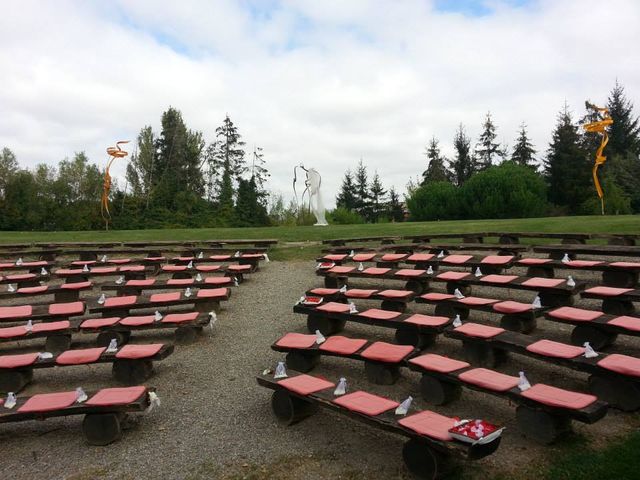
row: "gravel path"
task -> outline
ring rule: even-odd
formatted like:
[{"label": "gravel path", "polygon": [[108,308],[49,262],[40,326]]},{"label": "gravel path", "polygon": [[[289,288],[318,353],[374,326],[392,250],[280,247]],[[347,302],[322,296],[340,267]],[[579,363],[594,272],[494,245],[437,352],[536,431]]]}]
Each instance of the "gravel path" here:
[{"label": "gravel path", "polygon": [[[283,357],[269,349],[271,343],[286,331],[305,331],[304,317],[292,314],[291,307],[304,290],[321,282],[314,274],[312,262],[271,262],[233,291],[231,300],[219,316],[212,335],[206,332],[195,344],[177,348],[173,355],[157,365],[157,374],[147,383],[157,387],[163,406],[150,414],[134,417],[132,428],[126,431],[122,440],[107,447],[90,447],[85,444],[81,432],[81,418],[75,417],[0,426],[2,452],[0,472],[15,479],[159,479],[260,478],[279,479],[318,478],[373,479],[402,478],[406,475],[401,458],[402,439],[324,411],[292,427],[280,427],[270,414],[270,392],[257,386],[254,376]],[[540,447],[526,440],[518,433],[514,423],[514,406],[499,398],[465,390],[460,401],[435,411],[466,417],[483,417],[508,426],[498,453],[475,464],[486,472],[507,474],[536,466],[560,451],[563,447]],[[385,387],[367,384],[361,362],[324,357],[317,372],[331,379],[346,376],[352,389],[358,387],[398,399],[413,395],[419,407],[428,408],[419,398],[419,375],[404,371],[401,380],[395,386]],[[27,394],[64,389],[81,384],[86,390],[112,385],[109,365],[35,371],[34,382],[22,393]],[[524,368],[531,379],[580,390],[585,388],[585,375],[516,356],[500,370],[513,374]],[[611,411],[603,421],[591,426],[576,424],[576,431],[590,440],[607,440],[638,425],[638,417]],[[386,329],[350,324],[344,332],[348,335],[392,341],[392,332]],[[567,329],[541,320],[539,334],[568,341]],[[442,338],[433,351],[460,357],[459,343]],[[136,336],[138,342],[170,341],[166,334]],[[633,339],[620,342],[627,351],[637,354],[639,343]],[[430,312],[430,306],[413,305],[415,311]],[[476,316],[494,324],[496,317]],[[513,291],[515,299],[523,294]],[[476,294],[491,293],[480,290]]]}]

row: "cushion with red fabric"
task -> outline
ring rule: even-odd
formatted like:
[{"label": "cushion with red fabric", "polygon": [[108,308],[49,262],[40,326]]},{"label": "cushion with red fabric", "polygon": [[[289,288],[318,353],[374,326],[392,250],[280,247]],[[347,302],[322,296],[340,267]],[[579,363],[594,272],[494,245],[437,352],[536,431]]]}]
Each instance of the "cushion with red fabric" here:
[{"label": "cushion with red fabric", "polygon": [[640,377],[640,358],[617,354],[611,354],[596,363],[597,365],[603,368],[625,375],[636,377]]},{"label": "cushion with red fabric", "polygon": [[86,329],[101,328],[112,326],[116,324],[121,320],[120,317],[109,317],[105,318],[86,319],[80,326],[80,328]]},{"label": "cushion with red fabric", "polygon": [[375,342],[359,354],[365,359],[389,363],[398,363],[402,361],[414,351],[414,347],[409,345],[399,345],[382,342]]},{"label": "cushion with red fabric", "polygon": [[96,362],[107,348],[104,347],[93,348],[74,350],[68,350],[60,354],[56,359],[56,363],[60,365],[77,365]]},{"label": "cushion with red fabric", "polygon": [[389,311],[378,309],[369,309],[359,314],[361,316],[368,318],[380,320],[390,320],[396,318],[402,314],[399,312]]},{"label": "cushion with red fabric", "polygon": [[172,286],[180,286],[193,285],[196,281],[192,278],[179,278],[175,279],[168,279],[166,283],[167,286],[171,285]]},{"label": "cushion with red fabric", "polygon": [[426,270],[418,269],[399,269],[401,270],[397,270],[394,274],[395,276],[404,277],[416,277],[421,276],[426,273]]},{"label": "cushion with red fabric", "polygon": [[413,291],[402,290],[388,289],[379,292],[378,295],[385,298],[397,300],[398,299],[406,299],[414,295]]},{"label": "cushion with red fabric", "polygon": [[481,264],[494,265],[503,265],[507,264],[515,258],[513,255],[488,255],[481,260]]},{"label": "cushion with red fabric", "polygon": [[327,288],[315,288],[311,290],[310,289],[310,293],[314,295],[323,296],[337,295],[340,291],[339,289]]},{"label": "cushion with red fabric", "polygon": [[437,275],[436,274],[436,278],[443,280],[452,281],[461,280],[470,277],[471,274],[466,272],[462,272],[446,271],[448,272],[441,273]]},{"label": "cushion with red fabric", "polygon": [[463,264],[472,259],[474,257],[471,255],[457,255],[453,254],[455,255],[449,255],[441,259],[442,264],[443,263],[457,265]]},{"label": "cushion with red fabric", "polygon": [[128,280],[125,284],[126,286],[137,287],[144,287],[154,285],[156,281],[157,280],[152,278],[150,279],[136,279]]},{"label": "cushion with red fabric", "polygon": [[0,356],[0,369],[10,369],[27,367],[33,365],[37,360],[40,353],[33,353],[10,355],[4,355]]},{"label": "cushion with red fabric", "polygon": [[365,269],[362,273],[366,275],[378,276],[383,275],[389,272],[390,272],[391,269],[387,268],[371,267]]},{"label": "cushion with red fabric", "polygon": [[334,400],[334,404],[341,406],[349,410],[369,416],[377,416],[389,410],[397,408],[399,404],[398,402],[362,391],[357,391],[352,393],[344,395]]},{"label": "cushion with red fabric", "polygon": [[50,286],[46,285],[41,285],[39,286],[17,288],[16,292],[20,294],[28,295],[46,292]]},{"label": "cushion with red fabric", "polygon": [[406,258],[407,258],[408,254],[402,253],[387,253],[389,254],[385,254],[381,257],[381,261],[386,262],[398,262]]},{"label": "cushion with red fabric", "polygon": [[592,321],[602,316],[603,312],[582,309],[573,307],[561,307],[547,313],[549,316],[557,319],[578,322],[587,322]]},{"label": "cushion with red fabric", "polygon": [[355,255],[354,254],[353,261],[358,262],[366,262],[370,261],[374,259],[376,254],[374,253],[359,253]]},{"label": "cushion with red fabric", "polygon": [[233,281],[231,277],[224,276],[222,277],[207,277],[203,280],[205,284],[214,285],[224,285],[229,284]]},{"label": "cushion with red fabric", "polygon": [[131,316],[123,318],[120,322],[120,325],[134,327],[138,326],[151,325],[155,322],[155,315],[144,315],[142,316]]},{"label": "cushion with red fabric", "polygon": [[432,254],[418,253],[414,253],[407,258],[407,261],[418,262],[425,262],[431,260],[436,255]]},{"label": "cushion with red fabric", "polygon": [[409,360],[409,363],[419,366],[426,370],[442,373],[450,373],[470,366],[470,364],[466,362],[435,354],[424,354]]},{"label": "cushion with red fabric", "polygon": [[542,339],[525,347],[527,351],[549,357],[562,358],[568,359],[577,357],[585,353],[585,348],[577,346],[565,344],[549,340]]},{"label": "cushion with red fabric", "polygon": [[447,317],[441,316],[436,316],[420,314],[414,314],[404,320],[404,323],[409,323],[422,326],[431,327],[438,327],[446,324],[451,320]]},{"label": "cushion with red fabric", "polygon": [[161,321],[163,323],[173,323],[175,324],[195,321],[198,317],[198,312],[190,312],[188,313],[179,313],[169,314],[164,317]]},{"label": "cushion with red fabric", "polygon": [[480,338],[492,338],[505,331],[503,328],[479,324],[471,322],[468,322],[454,329],[454,331],[470,336]]},{"label": "cushion with red fabric", "polygon": [[354,288],[348,290],[345,294],[346,297],[351,298],[356,298],[365,299],[369,298],[379,291],[378,290],[372,289],[360,289]]},{"label": "cushion with red fabric", "polygon": [[533,277],[523,282],[522,281],[522,285],[536,288],[551,288],[559,286],[561,284],[566,282],[566,280],[553,278]]},{"label": "cushion with red fabric", "polygon": [[319,306],[315,310],[331,313],[347,313],[350,311],[350,307],[348,304],[333,302],[329,302]]},{"label": "cushion with red fabric", "polygon": [[[32,333],[40,333],[56,331],[63,330],[70,328],[70,323],[67,319],[62,321],[37,323],[33,325],[32,329]],[[19,328],[24,328],[23,326]]]},{"label": "cushion with red fabric", "polygon": [[491,275],[487,275],[479,279],[483,282],[489,283],[504,284],[509,283],[517,279],[518,277],[514,275],[503,275],[493,274]]},{"label": "cushion with red fabric", "polygon": [[176,301],[181,299],[182,292],[170,292],[166,293],[160,293],[151,295],[149,299],[151,303],[160,303],[171,302]]},{"label": "cushion with red fabric", "polygon": [[276,342],[276,345],[284,348],[305,349],[312,347],[316,342],[316,335],[312,334],[288,333],[285,335]]},{"label": "cushion with red fabric", "polygon": [[419,434],[442,441],[453,441],[449,430],[455,426],[457,419],[444,416],[428,410],[407,416],[398,420],[398,424]]},{"label": "cushion with red fabric", "polygon": [[586,268],[591,267],[602,264],[603,263],[602,261],[580,260],[571,260],[567,262],[563,262],[566,266],[574,268]]},{"label": "cushion with red fabric", "polygon": [[566,390],[542,384],[536,384],[521,393],[521,396],[550,406],[576,410],[584,408],[592,404],[597,401],[597,397],[590,395]]},{"label": "cushion with red fabric", "polygon": [[227,298],[229,294],[229,290],[226,288],[217,288],[213,289],[203,289],[199,290],[197,294],[197,298],[223,299]]},{"label": "cushion with red fabric", "polygon": [[499,300],[477,297],[470,296],[458,299],[458,303],[461,303],[465,305],[474,306],[484,306],[492,304],[499,302]]},{"label": "cushion with red fabric", "polygon": [[519,382],[519,377],[512,376],[500,373],[492,370],[481,368],[475,368],[461,373],[458,377],[460,380],[480,387],[499,392],[504,392],[517,386]]},{"label": "cushion with red fabric", "polygon": [[90,281],[82,281],[84,282],[79,282],[65,283],[60,286],[61,289],[70,290],[79,290],[91,288],[93,287],[93,283]]},{"label": "cushion with red fabric", "polygon": [[72,406],[76,402],[77,394],[75,390],[74,391],[34,395],[27,400],[17,411],[21,413],[26,413],[45,412],[59,410]]},{"label": "cushion with red fabric", "polygon": [[434,292],[430,293],[429,293],[422,295],[421,294],[421,298],[431,301],[439,301],[452,299],[457,297],[454,296],[456,295]]},{"label": "cushion with red fabric", "polygon": [[133,295],[134,296],[127,296],[113,297],[105,299],[104,307],[116,307],[132,305],[137,302],[137,296]]},{"label": "cushion with red fabric", "polygon": [[607,324],[634,331],[640,331],[640,318],[636,317],[626,316],[618,316],[608,321]]},{"label": "cushion with red fabric", "polygon": [[196,270],[200,272],[212,272],[217,271],[221,269],[221,266],[217,265],[196,265]]},{"label": "cushion with red fabric", "polygon": [[0,307],[0,319],[17,318],[24,318],[28,317],[32,315],[33,308],[29,305],[21,305],[23,306]]},{"label": "cushion with red fabric", "polygon": [[83,302],[79,301],[75,302],[63,303],[58,303],[49,305],[48,311],[50,315],[66,315],[70,316],[83,314],[85,310],[85,306]]},{"label": "cushion with red fabric", "polygon": [[138,401],[143,395],[146,395],[147,389],[145,386],[134,386],[132,387],[119,387],[102,389],[85,402],[86,405],[97,407],[105,407],[125,405]]},{"label": "cushion with red fabric", "polygon": [[162,344],[149,344],[139,345],[127,344],[122,347],[116,354],[116,358],[121,359],[139,359],[152,357],[159,353],[164,345]]},{"label": "cushion with red fabric", "polygon": [[347,258],[348,255],[344,254],[328,254],[323,257],[324,260],[331,261],[341,261]]},{"label": "cushion with red fabric", "polygon": [[543,265],[554,261],[552,259],[544,258],[523,258],[519,260],[518,259],[517,264],[522,265]]},{"label": "cushion with red fabric", "polygon": [[320,391],[335,387],[335,384],[331,382],[311,375],[303,374],[281,380],[276,383],[284,388],[300,395],[305,396]]},{"label": "cushion with red fabric", "polygon": [[619,288],[613,287],[599,286],[597,287],[593,287],[585,290],[585,293],[601,296],[609,297],[612,296],[618,296],[623,295],[634,290],[630,288]]},{"label": "cushion with red fabric", "polygon": [[334,266],[328,270],[328,272],[333,273],[340,274],[347,273],[351,272],[355,270],[355,267],[351,266]]},{"label": "cushion with red fabric", "polygon": [[320,345],[319,350],[326,351],[342,355],[350,355],[355,353],[367,343],[367,341],[363,339],[355,339],[337,335],[328,338]]},{"label": "cushion with red fabric", "polygon": [[511,301],[504,301],[493,305],[493,310],[500,313],[511,314],[515,314],[524,313],[533,310],[533,305],[519,302]]}]

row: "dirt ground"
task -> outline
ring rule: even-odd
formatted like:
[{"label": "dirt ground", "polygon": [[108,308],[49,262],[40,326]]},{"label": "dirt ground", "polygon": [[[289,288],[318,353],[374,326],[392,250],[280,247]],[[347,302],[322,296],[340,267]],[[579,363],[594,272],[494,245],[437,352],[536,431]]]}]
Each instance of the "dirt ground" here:
[{"label": "dirt ground", "polygon": [[[87,447],[81,433],[81,417],[72,417],[1,425],[0,475],[17,479],[211,479],[319,479],[324,478],[365,479],[407,478],[401,455],[403,439],[323,410],[293,427],[282,427],[271,417],[270,392],[256,385],[255,375],[284,358],[269,346],[285,332],[306,332],[305,317],[291,313],[293,304],[307,288],[321,285],[321,279],[314,274],[314,262],[270,262],[234,291],[230,302],[225,304],[212,333],[206,332],[194,345],[177,346],[174,354],[156,365],[156,375],[146,383],[156,387],[163,405],[151,414],[134,416],[121,441],[106,447]],[[521,436],[515,425],[515,406],[500,398],[464,389],[461,399],[444,407],[430,407],[419,398],[419,375],[405,370],[398,384],[391,386],[370,385],[364,377],[362,362],[324,357],[315,372],[331,379],[347,377],[351,391],[358,388],[401,400],[412,394],[416,406],[466,418],[483,418],[507,426],[500,449],[491,457],[465,465],[469,472],[482,472],[483,479],[499,473],[508,478],[535,478],[538,467],[565,450],[562,444],[550,447],[539,446]],[[22,393],[27,395],[82,386],[85,390],[114,385],[108,365],[36,370],[33,383]],[[587,375],[515,355],[499,370],[512,374],[524,369],[530,380],[585,391]],[[595,425],[574,424],[578,440],[600,444],[639,425],[639,416],[612,411]],[[349,323],[343,334],[356,337],[393,341],[392,330]],[[568,342],[570,329],[541,319],[536,335]],[[441,337],[431,351],[462,359],[460,343]],[[615,350],[640,355],[640,342],[630,337],[620,337]],[[168,333],[134,335],[133,342],[172,341]],[[531,301],[534,294],[502,290],[491,295]],[[36,340],[13,347],[2,344],[2,354],[44,344]],[[497,316],[472,313],[472,317],[488,324],[497,324]],[[411,304],[413,311],[429,313],[432,306]],[[81,336],[74,346],[90,345],[91,336]],[[491,296],[490,289],[476,289],[473,294]],[[386,282],[389,287],[401,288],[399,282]],[[354,286],[367,285],[355,279]],[[362,306],[375,304],[359,301]]]}]

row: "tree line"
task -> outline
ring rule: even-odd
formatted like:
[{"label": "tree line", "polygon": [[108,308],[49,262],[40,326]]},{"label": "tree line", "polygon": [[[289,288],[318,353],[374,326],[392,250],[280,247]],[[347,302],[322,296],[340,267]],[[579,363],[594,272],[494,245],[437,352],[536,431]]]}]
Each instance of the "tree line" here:
[{"label": "tree line", "polygon": [[[228,115],[214,133],[214,140],[206,145],[203,133],[188,128],[179,110],[171,107],[161,115],[161,131],[155,132],[150,125],[142,128],[130,150],[124,185],[115,184],[110,196],[111,226],[117,229],[188,227],[260,226],[269,224],[267,181],[269,176],[262,148],[255,146],[249,154],[237,128]],[[103,188],[103,172],[88,160],[84,152],[76,153],[73,158],[60,161],[57,168],[42,163],[31,169],[21,169],[13,152],[5,146],[0,157],[0,230],[71,230],[100,229],[104,226],[99,203]]]}]

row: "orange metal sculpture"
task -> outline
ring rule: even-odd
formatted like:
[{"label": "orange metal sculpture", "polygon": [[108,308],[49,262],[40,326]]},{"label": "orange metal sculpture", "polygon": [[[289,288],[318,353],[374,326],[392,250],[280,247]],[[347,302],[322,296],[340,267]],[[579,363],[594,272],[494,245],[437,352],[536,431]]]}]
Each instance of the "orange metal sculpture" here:
[{"label": "orange metal sculpture", "polygon": [[592,109],[599,113],[602,113],[602,117],[600,120],[585,124],[583,127],[586,132],[593,133],[598,133],[602,135],[601,143],[596,152],[595,163],[592,170],[593,178],[597,193],[600,199],[601,203],[602,214],[604,215],[604,204],[603,191],[597,174],[599,166],[605,163],[607,157],[602,154],[609,140],[607,131],[607,127],[613,124],[613,119],[610,117],[609,110],[605,108],[598,107],[587,102],[587,107]]},{"label": "orange metal sculpture", "polygon": [[109,210],[108,200],[111,187],[112,179],[110,175],[110,168],[113,162],[117,158],[123,158],[127,156],[128,152],[121,149],[120,145],[123,144],[129,143],[129,141],[118,141],[115,147],[108,147],[106,151],[111,158],[108,162],[105,171],[102,196],[101,201],[101,213],[102,217],[105,221],[105,229],[108,230],[111,217]]}]

